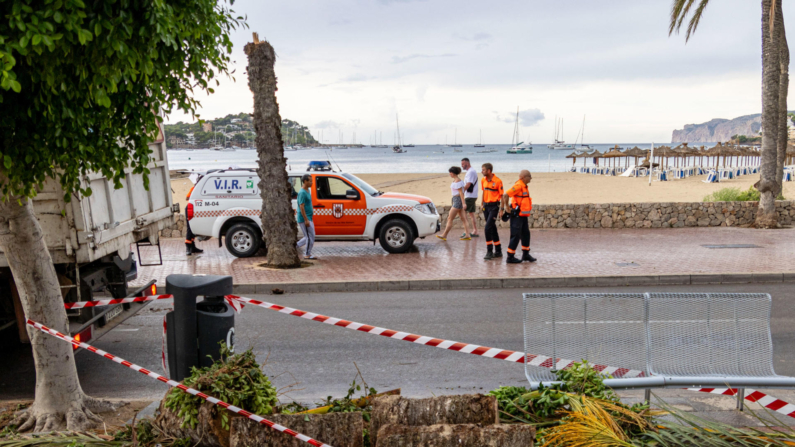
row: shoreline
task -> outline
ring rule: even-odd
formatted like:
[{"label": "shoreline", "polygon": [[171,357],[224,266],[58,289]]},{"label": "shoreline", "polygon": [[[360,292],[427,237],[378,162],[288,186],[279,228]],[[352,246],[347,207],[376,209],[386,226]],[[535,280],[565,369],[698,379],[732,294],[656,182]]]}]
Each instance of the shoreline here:
[{"label": "shoreline", "polygon": [[[653,181],[650,187],[647,178],[637,178],[613,177],[566,172],[548,173],[534,173],[529,188],[534,205],[562,204],[646,203],[651,202],[701,202],[705,196],[724,188],[736,188],[746,190],[759,180],[759,175],[749,175],[718,183],[704,183],[705,175],[664,182]],[[420,195],[429,197],[437,207],[450,205],[452,200],[450,192],[451,178],[445,173],[432,174],[424,173],[409,174],[403,173],[394,174],[355,174],[360,178],[377,189],[384,191]],[[174,178],[172,173],[171,185],[174,192],[174,203],[180,203],[180,209],[184,210],[186,202],[185,197],[192,185],[188,177]],[[497,176],[502,179],[506,190],[518,179],[518,173],[497,172]],[[783,195],[788,199],[795,199],[795,182],[785,182]]]}]

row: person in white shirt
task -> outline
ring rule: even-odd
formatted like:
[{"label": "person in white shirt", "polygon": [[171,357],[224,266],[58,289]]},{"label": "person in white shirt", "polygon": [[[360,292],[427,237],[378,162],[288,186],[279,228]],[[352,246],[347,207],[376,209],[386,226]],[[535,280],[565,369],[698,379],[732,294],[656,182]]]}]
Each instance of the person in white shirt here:
[{"label": "person in white shirt", "polygon": [[477,226],[477,209],[476,205],[478,197],[478,172],[471,164],[468,158],[461,159],[461,167],[465,172],[464,183],[465,181],[464,192],[465,209],[462,213],[462,217],[464,221],[470,223],[472,228],[471,237],[479,237]]},{"label": "person in white shirt", "polygon": [[452,201],[452,206],[449,212],[445,229],[441,235],[436,237],[446,242],[448,233],[452,230],[454,218],[460,215],[463,222],[465,231],[460,240],[471,240],[468,227],[467,220],[464,216],[463,212],[464,194],[464,188],[465,184],[459,177],[462,170],[456,166],[452,166],[448,172],[453,181],[451,185]]}]

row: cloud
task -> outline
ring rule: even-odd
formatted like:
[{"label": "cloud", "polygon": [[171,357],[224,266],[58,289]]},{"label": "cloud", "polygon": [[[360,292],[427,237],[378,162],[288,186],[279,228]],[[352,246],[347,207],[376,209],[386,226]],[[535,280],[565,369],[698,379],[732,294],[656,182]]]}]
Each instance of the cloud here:
[{"label": "cloud", "polygon": [[378,0],[378,2],[382,4],[387,5],[398,3],[406,3],[419,2],[423,2],[427,0]]},{"label": "cloud", "polygon": [[[545,114],[535,107],[534,109],[528,109],[519,111],[519,117],[520,125],[524,127],[528,127],[536,125],[545,119]],[[513,123],[517,116],[512,112],[506,115],[503,115],[496,111],[492,112],[496,115],[496,120],[505,123]]]},{"label": "cloud", "polygon": [[342,123],[340,123],[330,120],[326,120],[324,121],[318,122],[314,127],[319,129],[338,128],[342,127]]},{"label": "cloud", "polygon": [[416,88],[416,97],[419,102],[424,102],[425,100],[425,96],[427,92],[427,88],[429,88],[425,85],[423,85]]},{"label": "cloud", "polygon": [[445,54],[436,55],[420,54],[414,54],[407,56],[394,56],[392,59],[393,63],[397,64],[406,62],[413,59],[424,58],[440,58],[455,57],[459,55],[446,52]]},{"label": "cloud", "polygon": [[492,38],[492,35],[488,33],[482,32],[471,34],[462,34],[457,32],[453,33],[453,37],[460,40],[478,42],[489,40]]}]

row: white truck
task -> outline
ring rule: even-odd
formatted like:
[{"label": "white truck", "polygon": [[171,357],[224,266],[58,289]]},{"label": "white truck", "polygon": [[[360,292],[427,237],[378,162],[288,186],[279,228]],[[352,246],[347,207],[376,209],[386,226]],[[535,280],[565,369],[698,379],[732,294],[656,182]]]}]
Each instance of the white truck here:
[{"label": "white truck", "polygon": [[[131,296],[152,294],[157,290],[153,282],[132,291],[127,283],[137,278],[137,264],[131,252],[131,245],[153,245],[159,249],[158,232],[174,223],[174,214],[179,212],[179,204],[173,204],[164,136],[161,129],[158,139],[149,145],[152,152],[149,166],[149,190],[144,189],[143,174],[133,174],[128,168],[121,189],[114,189],[113,183],[100,174],[91,174],[80,180],[83,187],[90,186],[93,195],[84,199],[74,195],[69,203],[65,202],[63,191],[56,180],[48,179],[33,201],[34,210],[41,226],[61,284],[65,302],[86,301],[103,298],[121,298]],[[0,338],[0,346],[11,341],[28,342],[21,305],[5,255],[0,250]],[[70,332],[84,341],[95,338],[137,311],[142,305],[135,303],[66,311],[70,321]],[[160,257],[150,249],[149,258],[155,261]]]},{"label": "white truck", "polygon": [[[293,188],[292,208],[297,209],[296,198],[301,186],[301,175],[310,174],[313,180],[311,189],[316,237],[317,241],[378,241],[388,253],[400,253],[408,251],[416,238],[423,238],[440,231],[440,219],[435,206],[429,198],[416,195],[381,192],[350,173],[329,171],[289,172],[289,180]],[[227,250],[236,257],[252,257],[259,249],[262,242],[261,219],[262,201],[258,187],[259,179],[255,169],[229,169],[209,171],[197,181],[186,206],[186,215],[193,233],[199,237],[217,237],[220,245],[225,237]]]}]

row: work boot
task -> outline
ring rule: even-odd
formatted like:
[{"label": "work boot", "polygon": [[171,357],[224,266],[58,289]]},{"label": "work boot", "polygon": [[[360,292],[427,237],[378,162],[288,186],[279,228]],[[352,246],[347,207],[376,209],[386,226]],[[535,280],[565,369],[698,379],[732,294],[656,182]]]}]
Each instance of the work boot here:
[{"label": "work boot", "polygon": [[201,254],[205,250],[199,249],[196,245],[194,241],[191,245],[191,247],[192,253],[197,254]]},{"label": "work boot", "polygon": [[511,253],[509,253],[507,257],[506,262],[508,264],[515,264],[522,263],[522,260],[519,259],[515,257],[515,255]]},{"label": "work boot", "polygon": [[524,254],[523,255],[521,261],[534,262],[536,262],[537,259],[531,256],[528,250],[522,253]]},{"label": "work boot", "polygon": [[193,253],[193,245],[190,243],[186,243],[186,254],[187,256],[191,256]]},{"label": "work boot", "polygon": [[493,257],[496,258],[502,258],[503,256],[502,249],[501,251],[501,246],[496,246],[495,251]]},{"label": "work boot", "polygon": [[494,258],[494,255],[492,246],[487,246],[487,253],[483,259],[485,260],[489,260]]}]

